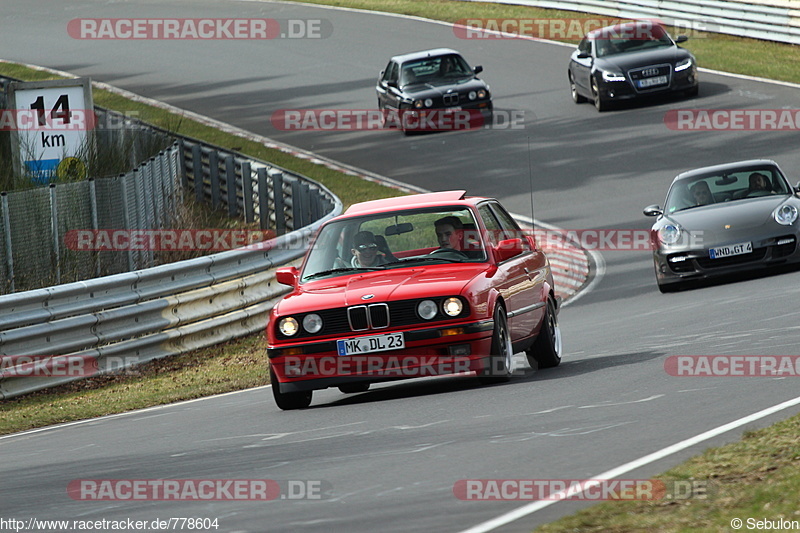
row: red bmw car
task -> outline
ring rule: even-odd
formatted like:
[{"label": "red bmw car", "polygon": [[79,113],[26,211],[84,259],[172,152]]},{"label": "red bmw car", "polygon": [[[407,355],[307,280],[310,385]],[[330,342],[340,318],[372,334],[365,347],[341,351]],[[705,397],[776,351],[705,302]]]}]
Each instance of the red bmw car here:
[{"label": "red bmw car", "polygon": [[309,407],[313,390],[337,386],[344,393],[365,392],[371,383],[435,375],[472,373],[487,383],[510,380],[513,369],[513,353],[524,350],[532,367],[555,367],[561,362],[561,336],[557,318],[559,307],[549,262],[530,234],[525,234],[496,199],[465,196],[465,191],[448,191],[378,200],[352,205],[345,213],[322,226],[300,266],[277,269],[277,281],[294,289],[273,308],[266,330],[273,396],[281,410]]}]

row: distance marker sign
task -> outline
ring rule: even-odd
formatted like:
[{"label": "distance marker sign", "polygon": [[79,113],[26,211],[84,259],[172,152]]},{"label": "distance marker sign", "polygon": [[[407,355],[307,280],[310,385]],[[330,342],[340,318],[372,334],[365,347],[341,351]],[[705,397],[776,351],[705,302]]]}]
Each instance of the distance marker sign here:
[{"label": "distance marker sign", "polygon": [[[35,183],[46,184],[58,177],[84,178],[86,166],[84,160],[93,139],[91,132],[95,124],[90,80],[86,78],[29,82],[11,82],[8,87],[8,101],[13,120],[11,140],[16,173],[30,176]],[[4,116],[4,123],[9,121]]]}]

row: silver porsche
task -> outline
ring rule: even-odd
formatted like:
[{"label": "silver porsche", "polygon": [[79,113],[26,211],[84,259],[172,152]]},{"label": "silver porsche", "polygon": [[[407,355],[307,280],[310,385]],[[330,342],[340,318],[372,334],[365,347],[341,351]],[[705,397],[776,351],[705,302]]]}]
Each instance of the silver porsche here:
[{"label": "silver porsche", "polygon": [[674,179],[666,197],[665,206],[651,205],[644,209],[645,216],[658,217],[650,230],[656,278],[661,293],[682,289],[690,281],[739,272],[800,262],[800,251],[797,246],[800,235],[800,224],[798,220],[800,183],[793,187],[777,164],[770,160],[750,160],[702,168],[682,173]]}]

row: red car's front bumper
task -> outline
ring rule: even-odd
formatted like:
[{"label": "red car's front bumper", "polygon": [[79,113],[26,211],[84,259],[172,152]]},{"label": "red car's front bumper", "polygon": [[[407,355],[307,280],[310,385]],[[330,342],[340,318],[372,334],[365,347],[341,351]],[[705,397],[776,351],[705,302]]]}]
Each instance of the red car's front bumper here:
[{"label": "red car's front bumper", "polygon": [[[494,325],[493,320],[483,320],[475,322],[415,329],[403,331],[405,347],[400,349],[343,356],[337,353],[337,339],[317,340],[280,344],[271,344],[268,349],[270,364],[283,393],[320,389],[363,381],[374,382],[430,376],[483,371],[487,367]],[[372,331],[362,337],[374,335],[376,331]]]}]

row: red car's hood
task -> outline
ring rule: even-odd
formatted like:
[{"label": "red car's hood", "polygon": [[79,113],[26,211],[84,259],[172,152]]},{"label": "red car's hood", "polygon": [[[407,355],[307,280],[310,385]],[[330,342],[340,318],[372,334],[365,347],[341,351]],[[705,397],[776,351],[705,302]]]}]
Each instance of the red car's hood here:
[{"label": "red car's hood", "polygon": [[[422,268],[407,268],[370,272],[357,275],[342,276],[305,283],[297,290],[282,300],[276,307],[277,313],[283,316],[293,314],[360,304],[404,300],[429,296],[458,295],[469,281],[490,269],[490,265],[485,263],[470,263],[429,266]],[[369,295],[373,297],[361,298]]]}]

